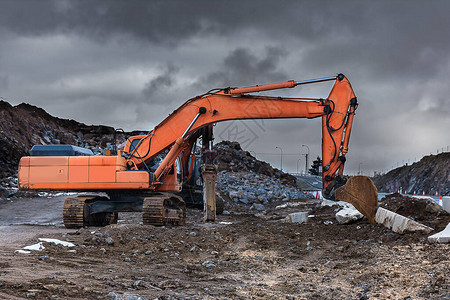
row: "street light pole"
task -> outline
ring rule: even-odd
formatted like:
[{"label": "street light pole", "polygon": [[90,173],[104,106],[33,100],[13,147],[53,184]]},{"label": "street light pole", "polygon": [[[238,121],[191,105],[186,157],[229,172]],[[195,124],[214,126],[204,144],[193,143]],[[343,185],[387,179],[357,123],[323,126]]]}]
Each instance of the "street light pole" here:
[{"label": "street light pole", "polygon": [[361,175],[361,166],[362,162],[360,162],[359,165],[359,170],[358,175]]},{"label": "street light pole", "polygon": [[275,147],[279,149],[280,149],[280,153],[281,167],[281,171],[283,171],[282,164],[283,151],[281,147]]},{"label": "street light pole", "polygon": [[302,145],[302,147],[306,147],[308,149],[308,153],[306,154],[304,154],[306,158],[305,171],[305,176],[308,172],[308,159],[310,152],[310,148],[306,145]]}]

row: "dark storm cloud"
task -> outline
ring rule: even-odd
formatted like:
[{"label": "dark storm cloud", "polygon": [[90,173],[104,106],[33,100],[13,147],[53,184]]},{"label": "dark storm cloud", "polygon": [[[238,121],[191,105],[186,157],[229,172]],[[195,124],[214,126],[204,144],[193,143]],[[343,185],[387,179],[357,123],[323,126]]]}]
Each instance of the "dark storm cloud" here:
[{"label": "dark storm cloud", "polygon": [[[360,161],[369,169],[381,169],[404,157],[425,154],[427,147],[436,148],[450,143],[445,128],[450,126],[449,119],[448,79],[450,75],[450,40],[448,36],[450,2],[446,1],[313,1],[137,1],[63,0],[25,1],[0,1],[0,90],[5,98],[31,102],[58,116],[72,118],[89,123],[100,123],[132,129],[154,126],[186,99],[216,87],[254,85],[296,79],[306,79],[332,75],[341,72],[348,75],[361,103],[352,133],[351,148],[347,167],[357,169]],[[259,149],[272,147],[274,143],[297,152],[302,143],[308,143],[316,157],[320,148],[320,121],[301,120],[297,123],[286,120],[264,123],[264,131],[256,132],[259,138],[253,145]],[[315,90],[305,87],[280,92],[300,96],[327,96],[328,89]],[[294,171],[299,157],[289,161],[287,156],[286,161]],[[254,130],[261,130],[257,123]]]},{"label": "dark storm cloud", "polygon": [[176,79],[176,75],[180,68],[169,62],[165,67],[163,74],[157,76],[147,83],[143,91],[143,95],[147,98],[152,99],[152,103],[160,103],[165,102],[166,99],[163,99],[155,97],[166,89],[171,88],[174,84]]},{"label": "dark storm cloud", "polygon": [[278,64],[282,56],[286,55],[286,51],[279,47],[267,47],[262,55],[258,55],[246,48],[238,48],[230,51],[219,67],[219,71],[212,72],[201,78],[194,86],[204,90],[210,87],[221,87],[236,86],[253,85],[258,82],[270,82],[283,80],[288,76],[278,69]]},{"label": "dark storm cloud", "polygon": [[[0,25],[19,34],[28,35],[45,34],[71,31],[102,38],[117,34],[125,34],[149,41],[167,43],[177,43],[198,34],[224,34],[254,20],[258,20],[255,15],[260,15],[265,12],[265,8],[250,2],[242,4],[238,10],[233,9],[233,1],[222,2],[212,1],[142,1],[138,0],[124,1],[92,1],[88,0],[74,1],[27,1],[3,1],[0,16]],[[284,7],[268,3],[272,10],[284,10]],[[275,15],[268,20],[276,21]],[[264,18],[269,17],[264,13]]]}]

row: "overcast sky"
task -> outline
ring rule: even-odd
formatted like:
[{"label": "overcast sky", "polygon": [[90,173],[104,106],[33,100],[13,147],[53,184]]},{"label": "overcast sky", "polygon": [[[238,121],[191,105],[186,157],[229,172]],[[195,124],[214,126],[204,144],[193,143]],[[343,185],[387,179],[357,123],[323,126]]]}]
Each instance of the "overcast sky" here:
[{"label": "overcast sky", "polygon": [[[54,116],[73,119],[88,124],[102,124],[132,130],[150,130],[187,99],[216,87],[240,86],[323,77],[344,73],[350,80],[360,103],[352,132],[346,169],[350,174],[361,168],[364,173],[387,170],[427,154],[445,151],[450,144],[450,99],[450,1],[261,1],[98,1],[94,0],[78,1],[57,0],[50,1],[0,0],[0,96],[12,104],[26,102],[43,108]],[[283,169],[294,172],[305,167],[304,155],[310,147],[311,158],[320,155],[321,120],[285,120],[243,121],[225,122],[215,127],[216,140],[234,138],[259,157],[279,168],[281,161],[279,146],[283,151]],[[327,97],[331,87],[330,83],[271,93],[286,96]]]}]

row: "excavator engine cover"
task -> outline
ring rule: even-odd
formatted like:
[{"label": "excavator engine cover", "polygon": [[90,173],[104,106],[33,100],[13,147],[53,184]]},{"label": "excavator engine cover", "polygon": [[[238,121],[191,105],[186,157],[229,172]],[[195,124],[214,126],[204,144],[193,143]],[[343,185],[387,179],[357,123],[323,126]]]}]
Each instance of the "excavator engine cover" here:
[{"label": "excavator engine cover", "polygon": [[370,223],[375,223],[375,218],[376,212],[378,208],[378,193],[376,188],[374,184],[370,178],[366,176],[355,176],[349,178],[346,183],[346,184],[340,187],[335,190],[335,196],[336,200],[344,201],[350,203],[360,212],[367,217]]}]

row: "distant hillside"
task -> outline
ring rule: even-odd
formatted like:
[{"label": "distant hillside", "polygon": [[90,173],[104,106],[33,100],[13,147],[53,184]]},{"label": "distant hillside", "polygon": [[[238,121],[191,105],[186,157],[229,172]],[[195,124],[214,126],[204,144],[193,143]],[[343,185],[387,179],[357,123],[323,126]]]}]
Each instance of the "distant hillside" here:
[{"label": "distant hillside", "polygon": [[88,125],[72,120],[63,119],[52,116],[41,108],[24,103],[14,106],[4,101],[0,101],[0,179],[15,174],[20,158],[25,155],[28,155],[32,146],[38,144],[68,144],[91,148],[101,147],[105,148],[108,142],[113,141],[114,128],[100,125]]},{"label": "distant hillside", "polygon": [[415,191],[421,194],[424,190],[427,195],[436,194],[436,189],[442,195],[450,195],[450,152],[448,152],[435,155],[425,156],[420,161],[408,166],[405,166],[392,170],[388,173],[382,176],[378,176],[372,179],[380,192],[395,192],[401,188],[411,194]]}]

